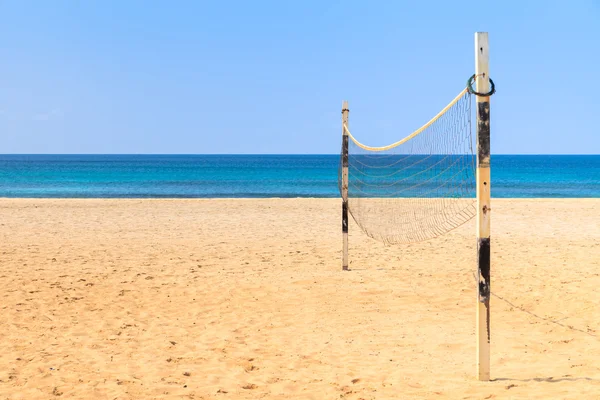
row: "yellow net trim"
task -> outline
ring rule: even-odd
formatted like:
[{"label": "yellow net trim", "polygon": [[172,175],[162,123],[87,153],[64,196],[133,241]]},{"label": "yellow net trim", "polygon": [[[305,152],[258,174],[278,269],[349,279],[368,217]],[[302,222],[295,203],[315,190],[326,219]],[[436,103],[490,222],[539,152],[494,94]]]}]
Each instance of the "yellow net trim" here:
[{"label": "yellow net trim", "polygon": [[356,145],[365,150],[372,151],[383,151],[391,149],[401,145],[404,143],[420,134],[437,120],[445,113],[456,103],[469,91],[466,87],[454,99],[435,116],[429,121],[424,125],[406,137],[399,141],[386,146],[378,147],[374,147],[365,145],[359,142],[351,133],[345,123],[343,126],[345,130],[350,138]]}]

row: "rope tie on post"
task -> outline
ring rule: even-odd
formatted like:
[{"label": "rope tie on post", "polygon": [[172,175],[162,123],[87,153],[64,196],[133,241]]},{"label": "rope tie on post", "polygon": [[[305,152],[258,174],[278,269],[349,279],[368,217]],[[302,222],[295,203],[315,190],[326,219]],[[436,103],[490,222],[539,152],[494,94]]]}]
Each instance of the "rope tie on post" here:
[{"label": "rope tie on post", "polygon": [[490,77],[489,80],[491,88],[489,92],[487,93],[480,93],[474,90],[472,86],[478,76],[482,76],[485,74],[474,74],[468,79],[467,84],[467,88],[468,92],[477,96],[484,97],[488,97],[492,95],[496,92],[495,85],[492,79]]}]

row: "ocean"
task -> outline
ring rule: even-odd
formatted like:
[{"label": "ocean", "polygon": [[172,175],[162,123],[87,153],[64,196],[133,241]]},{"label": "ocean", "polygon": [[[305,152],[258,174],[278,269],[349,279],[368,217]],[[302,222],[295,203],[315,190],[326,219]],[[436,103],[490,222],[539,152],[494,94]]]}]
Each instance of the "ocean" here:
[{"label": "ocean", "polygon": [[[210,198],[321,197],[326,198],[339,197],[337,181],[338,175],[339,155],[0,155],[0,197],[21,198]],[[571,198],[600,197],[600,155],[492,155],[492,198]]]}]

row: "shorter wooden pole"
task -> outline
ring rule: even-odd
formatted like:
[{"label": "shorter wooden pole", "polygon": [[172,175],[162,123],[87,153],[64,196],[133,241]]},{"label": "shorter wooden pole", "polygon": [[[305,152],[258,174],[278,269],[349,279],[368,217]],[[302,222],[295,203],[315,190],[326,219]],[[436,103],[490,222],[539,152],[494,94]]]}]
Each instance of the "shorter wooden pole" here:
[{"label": "shorter wooden pole", "polygon": [[342,222],[343,244],[343,250],[342,269],[346,271],[348,270],[348,143],[348,139],[349,139],[347,131],[344,126],[348,127],[348,117],[349,111],[348,106],[348,102],[344,100],[342,108],[342,172]]}]

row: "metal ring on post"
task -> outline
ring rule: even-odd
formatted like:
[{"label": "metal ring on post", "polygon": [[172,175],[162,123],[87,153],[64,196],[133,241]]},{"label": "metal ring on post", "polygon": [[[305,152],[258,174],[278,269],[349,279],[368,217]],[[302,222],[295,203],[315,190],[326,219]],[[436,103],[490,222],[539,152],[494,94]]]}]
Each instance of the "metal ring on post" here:
[{"label": "metal ring on post", "polygon": [[483,97],[487,97],[492,95],[496,92],[495,88],[495,84],[491,78],[489,78],[489,80],[491,87],[490,91],[487,93],[481,93],[477,92],[473,89],[472,85],[476,77],[476,74],[473,74],[469,79],[467,82],[467,88],[469,93],[479,96]]}]

